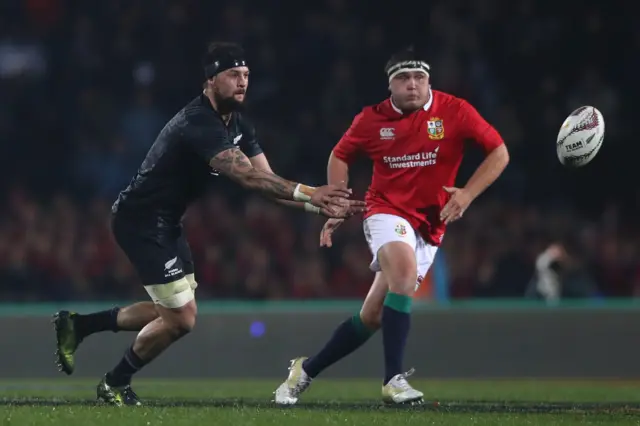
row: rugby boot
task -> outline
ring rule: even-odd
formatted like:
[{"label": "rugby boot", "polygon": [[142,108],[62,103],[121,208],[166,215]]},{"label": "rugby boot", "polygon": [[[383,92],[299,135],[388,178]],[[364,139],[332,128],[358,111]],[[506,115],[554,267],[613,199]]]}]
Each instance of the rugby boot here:
[{"label": "rugby boot", "polygon": [[106,382],[106,375],[100,382],[97,387],[97,400],[113,406],[140,406],[142,405],[137,395],[132,389],[130,385],[120,386],[121,387],[109,386]]},{"label": "rugby boot", "polygon": [[278,387],[274,393],[275,397],[274,402],[281,405],[292,405],[296,404],[300,396],[310,385],[312,380],[303,369],[303,362],[308,358],[304,357],[300,357],[290,361],[289,372],[287,379]]},{"label": "rugby boot", "polygon": [[56,334],[56,344],[57,348],[55,353],[58,369],[69,375],[73,374],[75,367],[75,353],[79,345],[83,339],[78,335],[75,324],[76,313],[63,310],[54,314],[52,322],[53,322]]},{"label": "rugby boot", "polygon": [[423,393],[415,389],[408,383],[407,378],[414,373],[415,369],[410,369],[407,373],[395,375],[387,384],[382,387],[383,403],[392,405],[396,404],[401,405],[419,405],[424,403],[423,397]]}]

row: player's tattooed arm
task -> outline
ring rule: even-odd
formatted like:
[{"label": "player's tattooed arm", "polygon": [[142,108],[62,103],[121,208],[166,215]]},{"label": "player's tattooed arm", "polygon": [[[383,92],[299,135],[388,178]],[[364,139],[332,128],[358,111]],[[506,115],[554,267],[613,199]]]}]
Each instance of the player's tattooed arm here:
[{"label": "player's tattooed arm", "polygon": [[286,180],[272,173],[267,172],[255,168],[243,152],[238,148],[232,148],[221,152],[211,159],[209,164],[214,169],[235,181],[246,188],[262,192],[266,195],[276,198],[289,200],[293,199],[297,183]]},{"label": "player's tattooed arm", "polygon": [[[275,174],[271,167],[265,154],[261,153],[249,158],[250,163],[257,169],[273,174]],[[304,209],[309,212],[319,213],[319,208],[314,206],[309,203],[306,203],[282,199],[275,199],[277,203],[290,207]]]},{"label": "player's tattooed arm", "polygon": [[307,202],[317,207],[329,217],[348,217],[352,210],[333,212],[336,207],[341,209],[348,204],[358,211],[364,211],[364,202],[355,200],[345,200],[351,195],[351,190],[347,189],[345,184],[341,185],[327,185],[316,188],[286,180],[273,173],[255,168],[243,152],[238,148],[232,148],[221,152],[211,159],[209,164],[214,169],[237,182],[246,188],[261,192],[265,195],[280,199]]}]

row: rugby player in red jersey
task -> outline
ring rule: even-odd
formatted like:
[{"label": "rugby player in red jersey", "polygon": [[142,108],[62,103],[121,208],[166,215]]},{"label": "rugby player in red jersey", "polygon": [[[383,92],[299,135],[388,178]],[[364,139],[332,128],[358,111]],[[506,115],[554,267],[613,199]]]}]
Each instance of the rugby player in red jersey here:
[{"label": "rugby player in red jersey", "polygon": [[[365,199],[368,207],[364,222],[364,233],[373,255],[371,269],[377,273],[360,312],[341,324],[327,343],[315,356],[297,358],[291,361],[288,378],[275,392],[275,402],[281,404],[295,404],[314,378],[328,367],[359,348],[377,329],[382,329],[385,365],[382,393],[384,402],[391,404],[422,403],[423,393],[413,388],[406,379],[413,371],[403,372],[403,356],[409,330],[412,297],[433,261],[444,234],[446,225],[460,218],[472,202],[499,177],[509,162],[509,154],[499,133],[465,100],[431,89],[429,79],[430,68],[426,61],[410,48],[393,55],[385,67],[389,82],[390,98],[376,105],[367,107],[355,117],[350,127],[332,151],[328,165],[329,184],[348,181],[349,165],[357,155],[365,155],[373,161],[373,177]],[[462,160],[465,140],[472,140],[484,150],[486,157],[464,187],[454,188],[455,177]],[[331,235],[344,220],[329,219],[321,232],[321,246],[331,247]]]}]

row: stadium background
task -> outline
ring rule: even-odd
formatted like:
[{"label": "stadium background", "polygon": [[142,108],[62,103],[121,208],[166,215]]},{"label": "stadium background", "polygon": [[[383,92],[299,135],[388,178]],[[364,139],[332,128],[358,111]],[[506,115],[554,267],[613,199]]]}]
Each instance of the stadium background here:
[{"label": "stadium background", "polygon": [[[634,13],[621,0],[568,2],[521,0],[435,0],[427,2],[391,2],[383,0],[233,0],[0,0],[0,343],[0,424],[122,425],[271,424],[466,424],[532,425],[636,424],[640,398],[639,328],[640,241],[635,104],[640,38]],[[353,218],[338,233],[339,244],[329,251],[316,247],[323,219],[280,207],[226,183],[213,184],[211,195],[190,210],[186,222],[198,267],[199,320],[195,330],[136,376],[135,387],[147,406],[134,411],[95,407],[95,383],[131,343],[133,333],[104,333],[82,344],[73,377],[62,376],[52,363],[55,340],[48,317],[63,307],[84,313],[112,307],[116,300],[148,299],[129,264],[114,246],[107,229],[109,208],[117,192],[128,182],[162,124],[201,90],[200,54],[209,39],[241,41],[253,62],[248,105],[273,168],[287,178],[322,184],[329,151],[361,107],[387,97],[383,65],[392,51],[413,42],[429,51],[434,87],[467,98],[505,137],[513,159],[500,181],[473,204],[463,220],[451,226],[421,298],[438,303],[415,303],[405,366],[417,368],[410,382],[441,406],[413,412],[387,412],[379,407],[382,349],[380,333],[363,349],[327,371],[327,379],[315,383],[296,412],[273,409],[269,401],[291,357],[314,353],[340,321],[356,312],[372,277],[359,219]],[[607,126],[604,147],[592,163],[578,171],[561,168],[553,144],[562,121],[577,105],[592,104],[603,112]],[[560,263],[561,298],[581,298],[551,306],[554,274],[536,274],[536,262],[554,241],[563,243],[570,255]],[[351,176],[358,194],[362,197],[371,170],[365,160]],[[472,151],[464,163],[460,183],[467,178],[481,157]]]},{"label": "stadium background", "polygon": [[[433,87],[468,99],[504,136],[513,158],[506,172],[492,189],[475,202],[463,220],[451,226],[421,297],[428,300],[541,297],[534,292],[536,258],[552,243],[561,242],[569,252],[562,296],[595,299],[634,296],[640,292],[639,229],[640,192],[635,174],[638,151],[632,113],[639,85],[635,84],[640,38],[632,29],[631,14],[624,15],[602,2],[582,2],[580,8],[529,0],[468,2],[460,1],[433,2],[421,19],[392,15],[382,2],[331,0],[309,3],[280,0],[274,2],[126,1],[91,2],[56,0],[2,1],[0,19],[0,298],[3,302],[98,301],[147,299],[134,271],[113,243],[108,228],[109,206],[134,173],[164,122],[199,92],[201,85],[200,54],[209,39],[243,42],[248,51],[252,72],[248,95],[249,115],[256,121],[260,139],[275,171],[290,179],[322,184],[329,151],[361,107],[387,97],[383,66],[391,51],[415,42],[429,51]],[[365,296],[372,276],[367,267],[370,259],[358,218],[350,219],[336,236],[338,244],[328,251],[317,246],[323,219],[280,207],[217,179],[209,196],[190,209],[185,221],[197,266],[199,300],[351,299]],[[564,170],[557,162],[554,143],[560,124],[574,108],[587,104],[600,108],[608,125],[603,149],[593,163],[580,170]],[[366,160],[352,174],[353,186],[362,197],[371,171]],[[471,150],[461,172],[461,184],[482,158]]]}]

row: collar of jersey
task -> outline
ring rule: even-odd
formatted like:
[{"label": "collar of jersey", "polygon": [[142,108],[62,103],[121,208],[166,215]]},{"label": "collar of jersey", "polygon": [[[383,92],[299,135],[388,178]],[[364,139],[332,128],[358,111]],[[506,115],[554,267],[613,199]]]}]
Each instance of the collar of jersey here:
[{"label": "collar of jersey", "polygon": [[[424,105],[423,110],[428,111],[429,110],[433,102],[433,96],[432,91],[433,90],[429,89],[429,98],[428,102]],[[395,111],[400,114],[404,114],[403,113],[394,103],[391,97],[390,98],[390,103],[394,111]]]}]

